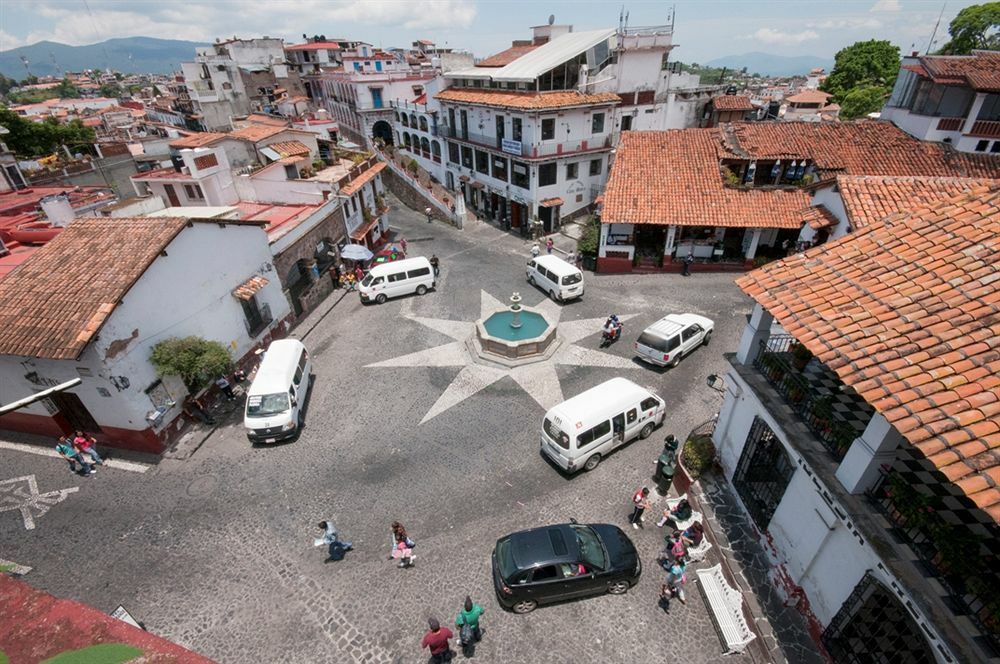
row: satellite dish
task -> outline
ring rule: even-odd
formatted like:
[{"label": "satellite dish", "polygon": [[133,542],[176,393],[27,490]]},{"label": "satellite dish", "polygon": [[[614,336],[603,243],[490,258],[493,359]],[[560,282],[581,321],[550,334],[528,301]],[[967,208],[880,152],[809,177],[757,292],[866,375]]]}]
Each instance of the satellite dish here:
[{"label": "satellite dish", "polygon": [[548,25],[550,25],[550,26],[554,24],[555,18],[554,14],[550,14],[549,18],[548,19]]}]

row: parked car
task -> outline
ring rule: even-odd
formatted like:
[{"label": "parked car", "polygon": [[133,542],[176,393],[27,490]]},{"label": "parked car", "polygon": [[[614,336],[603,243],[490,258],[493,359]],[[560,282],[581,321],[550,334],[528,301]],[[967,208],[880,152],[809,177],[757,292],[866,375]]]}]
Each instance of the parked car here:
[{"label": "parked car", "polygon": [[499,539],[492,554],[492,563],[494,586],[499,603],[506,608],[520,614],[528,613],[541,604],[607,593],[624,594],[639,580],[642,568],[640,559],[633,543],[619,527],[607,524],[584,525],[572,522],[516,532]]},{"label": "parked car", "polygon": [[575,266],[553,255],[541,255],[528,261],[526,271],[526,278],[529,284],[538,287],[552,299],[561,302],[565,302],[571,299],[582,297],[584,293],[584,282],[582,272]]},{"label": "parked car", "polygon": [[311,362],[306,348],[299,340],[290,338],[273,341],[265,352],[247,393],[244,418],[244,426],[248,439],[253,443],[271,443],[296,437],[301,427],[302,409],[310,386]]},{"label": "parked car", "polygon": [[689,314],[670,314],[645,329],[634,344],[637,356],[641,360],[654,365],[676,367],[682,358],[700,346],[709,344],[714,328],[714,322],[706,317]]},{"label": "parked car", "polygon": [[375,265],[358,285],[360,299],[363,303],[374,302],[381,304],[391,297],[396,297],[413,293],[420,296],[436,287],[432,266],[426,257],[421,256]]}]

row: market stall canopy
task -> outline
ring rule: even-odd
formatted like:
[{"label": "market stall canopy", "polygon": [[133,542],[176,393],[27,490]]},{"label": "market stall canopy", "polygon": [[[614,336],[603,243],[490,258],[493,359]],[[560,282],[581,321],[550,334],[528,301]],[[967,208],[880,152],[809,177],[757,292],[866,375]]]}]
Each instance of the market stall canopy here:
[{"label": "market stall canopy", "polygon": [[347,244],[341,251],[341,257],[348,260],[356,260],[365,261],[369,260],[373,257],[373,253],[367,248],[361,245],[353,244]]}]

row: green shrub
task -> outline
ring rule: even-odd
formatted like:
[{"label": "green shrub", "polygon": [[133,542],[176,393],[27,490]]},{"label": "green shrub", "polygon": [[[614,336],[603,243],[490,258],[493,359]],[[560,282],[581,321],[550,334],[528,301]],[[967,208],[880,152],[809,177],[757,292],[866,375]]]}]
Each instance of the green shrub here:
[{"label": "green shrub", "polygon": [[160,376],[177,375],[181,377],[190,392],[194,393],[220,375],[229,373],[234,365],[226,347],[216,341],[207,340],[194,335],[182,338],[172,337],[157,343],[153,348],[150,360],[157,372]]},{"label": "green shrub", "polygon": [[714,465],[716,452],[710,436],[705,434],[698,434],[689,438],[684,444],[681,456],[683,465],[690,475],[692,480],[696,480]]},{"label": "green shrub", "polygon": [[577,249],[581,254],[592,255],[596,255],[598,251],[600,236],[600,225],[596,219],[592,219],[585,229],[577,243]]}]

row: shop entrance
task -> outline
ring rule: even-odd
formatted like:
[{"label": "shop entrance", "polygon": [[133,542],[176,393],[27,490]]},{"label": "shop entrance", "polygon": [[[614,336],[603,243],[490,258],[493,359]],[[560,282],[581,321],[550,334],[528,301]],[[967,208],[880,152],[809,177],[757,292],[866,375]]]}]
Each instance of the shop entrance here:
[{"label": "shop entrance", "polygon": [[77,395],[69,392],[58,392],[49,397],[58,409],[60,414],[68,423],[73,430],[80,430],[92,433],[101,433],[101,428]]},{"label": "shop entrance", "polygon": [[658,266],[662,265],[663,254],[666,240],[667,227],[658,225],[637,225],[635,232],[635,255],[637,263],[641,261],[654,262]]}]

